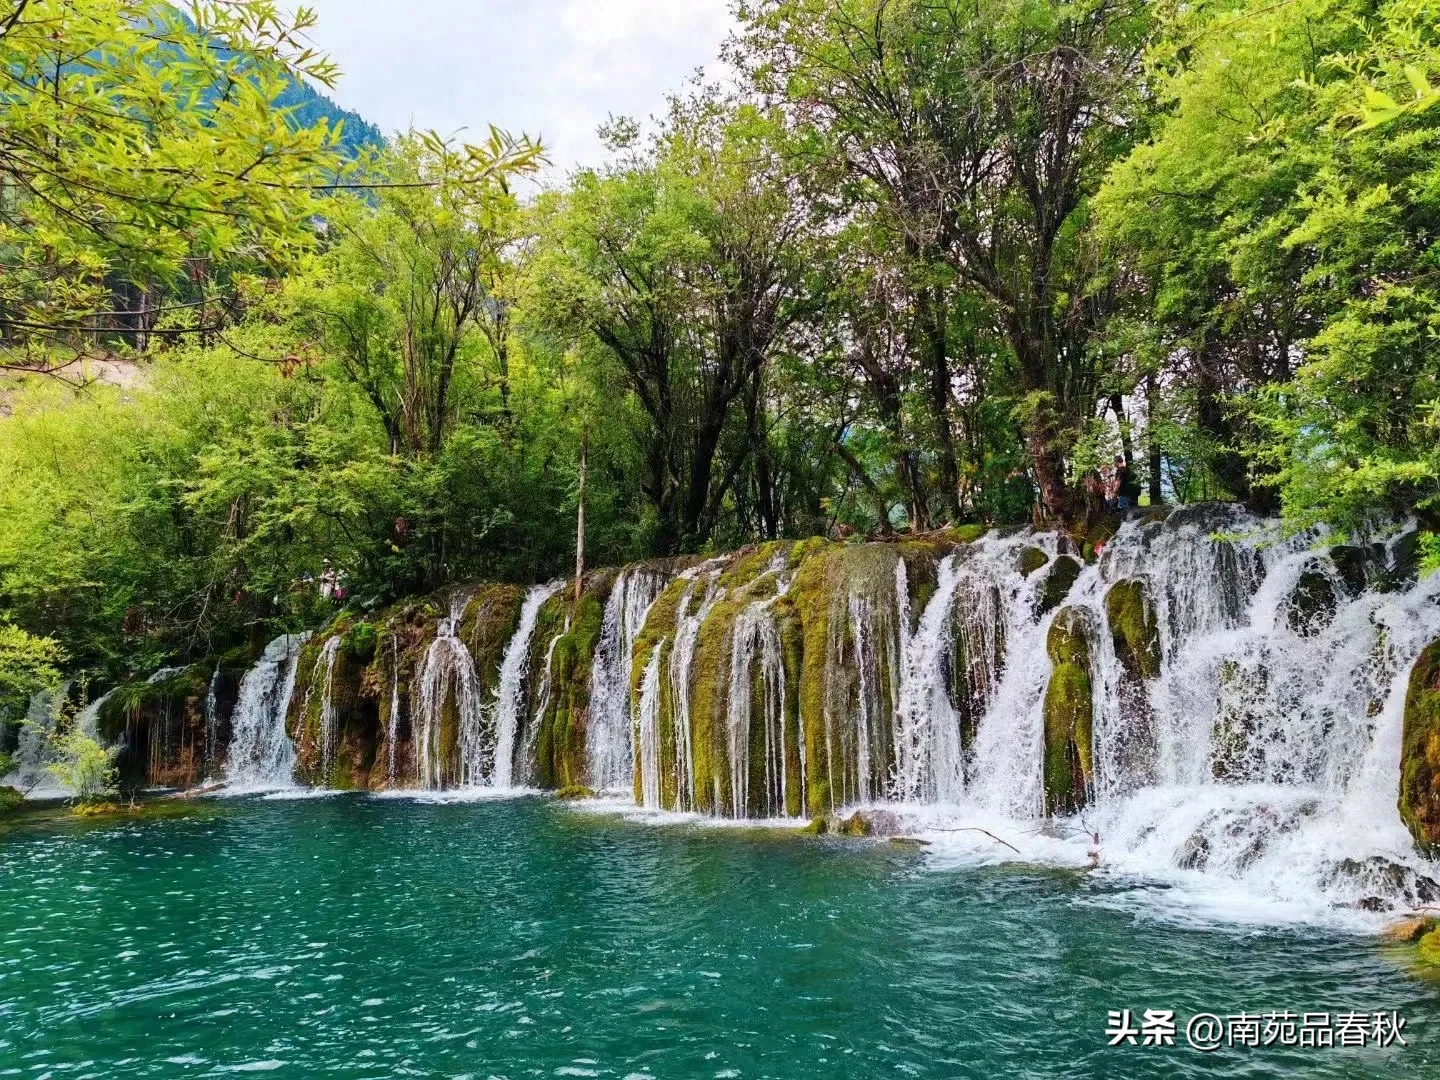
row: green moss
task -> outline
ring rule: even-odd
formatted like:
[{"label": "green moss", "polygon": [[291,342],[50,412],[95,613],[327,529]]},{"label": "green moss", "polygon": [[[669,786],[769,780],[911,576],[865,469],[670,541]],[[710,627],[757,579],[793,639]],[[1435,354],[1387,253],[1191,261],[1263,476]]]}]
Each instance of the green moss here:
[{"label": "green moss", "polygon": [[0,815],[7,815],[17,810],[24,802],[24,794],[12,786],[0,787]]},{"label": "green moss", "polygon": [[1082,564],[1071,555],[1059,555],[1052,563],[1038,592],[1036,602],[1036,617],[1039,618],[1060,605],[1066,598],[1082,570]]},{"label": "green moss", "polygon": [[594,798],[596,794],[592,789],[580,784],[572,784],[558,789],[555,794],[556,798],[563,801],[575,801]]},{"label": "green moss", "polygon": [[1028,577],[1033,573],[1046,565],[1049,561],[1048,555],[1042,550],[1033,546],[1026,546],[1020,551],[1018,559],[1018,569],[1023,577]]},{"label": "green moss", "polygon": [[1404,711],[1399,809],[1401,817],[1414,838],[1418,850],[1430,857],[1440,856],[1440,641],[1435,641],[1423,650],[1411,671]]},{"label": "green moss", "polygon": [[1105,606],[1116,655],[1128,675],[1135,680],[1149,680],[1159,676],[1162,660],[1157,616],[1144,581],[1132,578],[1116,582],[1106,595]]},{"label": "green moss", "polygon": [[873,831],[872,821],[863,814],[857,811],[839,822],[835,830],[836,834],[851,837],[866,837],[871,835]]},{"label": "green moss", "polygon": [[[542,787],[563,789],[582,785],[587,776],[586,748],[591,666],[603,627],[604,607],[614,583],[614,575],[595,576],[583,590],[578,608],[574,606],[573,593],[567,589],[546,603],[537,622],[531,665],[532,678],[543,678],[544,662],[553,640],[555,648],[551,658],[549,703],[536,736],[536,782]],[[569,630],[565,629],[565,617],[570,617]]]},{"label": "green moss", "polygon": [[1433,929],[1421,937],[1417,944],[1417,954],[1421,962],[1428,965],[1440,967],[1440,929]]},{"label": "green moss", "polygon": [[817,816],[812,818],[809,822],[801,831],[806,834],[813,835],[824,835],[828,833],[829,829],[829,823],[827,818],[823,816]]},{"label": "green moss", "polygon": [[829,642],[832,582],[840,551],[839,547],[821,546],[811,548],[800,563],[787,597],[788,604],[800,626],[799,722],[803,726],[807,751],[807,769],[804,813],[822,816],[832,805],[832,790],[830,742],[827,726],[827,646]]},{"label": "green moss", "polygon": [[1087,805],[1093,786],[1092,730],[1093,706],[1089,659],[1089,631],[1083,611],[1066,607],[1056,614],[1047,638],[1047,648],[1053,667],[1044,702],[1044,749],[1043,776],[1046,813],[1074,813]]},{"label": "green moss", "polygon": [[342,646],[350,657],[362,664],[367,663],[374,657],[378,638],[376,627],[372,623],[361,621],[351,626],[344,636]]}]

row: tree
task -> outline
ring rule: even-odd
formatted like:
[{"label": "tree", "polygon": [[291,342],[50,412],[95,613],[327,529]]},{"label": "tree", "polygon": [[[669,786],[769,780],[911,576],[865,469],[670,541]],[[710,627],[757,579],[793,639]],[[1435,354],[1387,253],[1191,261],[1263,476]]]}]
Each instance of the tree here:
[{"label": "tree", "polygon": [[359,387],[374,408],[389,437],[393,453],[414,457],[438,454],[456,419],[456,380],[482,364],[476,354],[481,334],[488,344],[502,401],[508,400],[510,334],[509,253],[520,238],[521,217],[511,182],[534,171],[542,159],[539,145],[493,129],[486,144],[460,150],[431,135],[413,135],[397,143],[382,163],[386,180],[370,201],[354,199],[334,207],[328,223],[337,240],[320,265],[316,279],[297,288],[296,304],[322,350],[335,357],[345,377]]},{"label": "tree", "polygon": [[[803,257],[807,220],[786,186],[773,118],[709,93],[674,103],[666,128],[648,149],[636,149],[633,132],[620,127],[617,146],[629,156],[605,172],[581,172],[568,193],[550,206],[529,275],[535,316],[593,353],[618,364],[646,419],[639,437],[645,462],[641,486],[655,516],[654,550],[664,553],[697,548],[711,537],[757,433],[764,367],[809,307],[808,271]],[[721,454],[727,427],[739,423],[742,431],[731,454]]]},{"label": "tree", "polygon": [[[234,301],[232,278],[248,272],[277,273],[313,242],[317,190],[333,185],[340,167],[339,132],[324,121],[301,127],[277,100],[296,78],[332,84],[337,70],[302,39],[315,18],[306,8],[284,18],[269,0],[203,0],[180,10],[148,0],[11,0],[0,14],[0,255],[0,368],[66,373],[94,350],[97,332],[126,326],[150,334],[158,318],[184,310],[192,327],[213,324]],[[136,304],[115,310],[116,286]],[[189,299],[166,302],[184,288]]]},{"label": "tree", "polygon": [[1099,267],[1087,206],[1107,167],[1133,140],[1139,60],[1149,20],[1147,4],[1106,0],[1060,5],[1034,0],[845,0],[767,0],[741,9],[747,35],[741,56],[764,88],[784,96],[797,123],[813,125],[821,145],[893,209],[914,254],[944,258],[963,282],[988,298],[1016,360],[1024,397],[1020,414],[1030,463],[1045,508],[1065,522],[1079,511],[1067,474],[1066,451],[1094,407],[1099,383],[1091,343],[1107,308],[1107,294],[1091,288]]},{"label": "tree", "polygon": [[1440,113],[1432,108],[1440,65],[1440,21],[1431,5],[1405,0],[1299,0],[1279,7],[1255,1],[1241,6],[1204,4],[1175,9],[1152,55],[1162,107],[1153,138],[1114,170],[1101,199],[1104,218],[1146,280],[1154,300],[1149,317],[1175,372],[1194,372],[1198,424],[1219,448],[1215,469],[1232,494],[1244,494],[1248,481],[1228,459],[1237,449],[1249,456],[1255,480],[1281,498],[1284,513],[1297,528],[1321,521],[1359,527],[1379,515],[1440,512],[1440,458],[1435,453],[1440,376],[1432,346],[1440,321],[1432,239],[1440,225],[1436,155],[1440,142]]}]

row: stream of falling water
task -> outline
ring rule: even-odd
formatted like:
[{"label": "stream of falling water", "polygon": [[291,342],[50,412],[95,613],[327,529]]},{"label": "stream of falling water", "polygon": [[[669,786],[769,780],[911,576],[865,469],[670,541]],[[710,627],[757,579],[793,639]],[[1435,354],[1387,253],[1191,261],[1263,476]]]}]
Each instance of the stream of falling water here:
[{"label": "stream of falling water", "polygon": [[321,691],[318,741],[320,753],[320,775],[328,781],[335,760],[338,740],[339,716],[334,694],[334,676],[342,640],[339,635],[332,635],[324,643],[316,659],[312,676],[308,685],[303,713],[308,715],[308,702],[318,685]]},{"label": "stream of falling water", "polygon": [[311,635],[303,633],[278,637],[268,644],[257,664],[247,672],[241,681],[232,717],[232,733],[225,778],[231,788],[246,789],[285,788],[294,785],[295,748],[285,729],[286,716],[294,690],[300,650]]},{"label": "stream of falling water", "polygon": [[[479,676],[471,654],[459,637],[459,628],[471,594],[458,591],[452,595],[448,617],[440,619],[435,636],[416,672],[412,724],[418,782],[422,788],[433,789],[484,782],[483,761],[485,714],[482,704]],[[442,712],[448,700],[454,710],[456,729],[453,735],[458,747],[458,772],[448,767],[446,748],[442,743],[444,724]]]},{"label": "stream of falling water", "polygon": [[636,738],[641,776],[641,806],[651,810],[659,809],[661,804],[659,715],[660,711],[661,675],[660,666],[667,639],[662,639],[653,650],[641,683],[636,722]]},{"label": "stream of falling water", "polygon": [[[691,672],[701,629],[712,608],[725,596],[725,590],[718,585],[725,559],[710,561],[680,575],[688,578],[678,609],[674,640],[669,657],[669,675],[675,734],[675,760],[677,808],[683,811],[696,807],[693,735],[691,729]],[[701,594],[698,604],[695,599],[697,591]],[[720,801],[716,791],[716,804]]]},{"label": "stream of falling water", "polygon": [[616,579],[604,609],[601,633],[591,669],[587,752],[590,786],[598,791],[632,789],[634,756],[630,699],[630,682],[634,643],[653,604],[668,581],[664,575],[644,566],[623,570]]},{"label": "stream of falling water", "polygon": [[386,736],[387,750],[387,787],[394,787],[397,777],[397,747],[399,736],[400,697],[399,688],[400,649],[398,635],[391,633],[391,650],[392,654],[391,671],[390,702]]},{"label": "stream of falling water", "polygon": [[540,607],[565,586],[562,580],[530,588],[523,605],[517,628],[506,648],[502,661],[494,706],[496,735],[493,770],[490,774],[490,786],[502,789],[513,787],[517,730],[526,714],[526,688],[532,642]]},{"label": "stream of falling water", "polygon": [[[732,631],[727,731],[730,771],[730,803],[734,818],[746,817],[750,809],[751,729],[755,696],[759,697],[762,732],[764,790],[761,794],[759,813],[768,818],[787,814],[788,798],[786,727],[786,682],[780,636],[773,612],[775,601],[786,592],[789,584],[780,578],[775,596],[753,602],[739,612]],[[753,665],[758,654],[760,665],[757,696],[753,691]],[[799,788],[804,791],[803,764]]]}]

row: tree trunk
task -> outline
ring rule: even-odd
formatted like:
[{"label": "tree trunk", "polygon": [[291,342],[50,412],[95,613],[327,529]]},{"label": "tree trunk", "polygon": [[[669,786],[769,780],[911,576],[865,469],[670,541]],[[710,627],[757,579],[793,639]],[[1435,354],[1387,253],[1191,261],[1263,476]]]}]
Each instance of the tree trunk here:
[{"label": "tree trunk", "polygon": [[940,508],[952,524],[960,520],[959,472],[951,423],[950,406],[951,393],[950,370],[947,353],[947,321],[943,293],[937,288],[934,296],[926,300],[927,316],[926,321],[929,399],[929,407],[934,428],[940,481]]},{"label": "tree trunk", "polygon": [[1159,404],[1158,378],[1153,371],[1146,374],[1145,383],[1147,418],[1146,438],[1148,455],[1148,492],[1150,504],[1158,507],[1163,504],[1162,461],[1160,445],[1156,429],[1157,421],[1156,416]]}]

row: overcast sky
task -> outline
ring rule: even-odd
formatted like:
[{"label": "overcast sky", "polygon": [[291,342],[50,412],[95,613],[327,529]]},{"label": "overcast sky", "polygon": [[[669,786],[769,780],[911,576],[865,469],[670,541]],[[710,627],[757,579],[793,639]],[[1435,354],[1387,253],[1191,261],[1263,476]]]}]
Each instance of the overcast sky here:
[{"label": "overcast sky", "polygon": [[465,127],[482,134],[489,123],[543,137],[556,171],[564,173],[577,163],[598,164],[604,153],[594,130],[610,113],[645,118],[662,110],[665,91],[679,88],[697,66],[719,75],[718,48],[732,25],[727,0],[304,0],[320,20],[310,37],[340,65],[344,76],[332,96],[389,133],[412,126],[448,134]]}]

